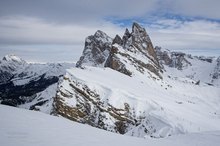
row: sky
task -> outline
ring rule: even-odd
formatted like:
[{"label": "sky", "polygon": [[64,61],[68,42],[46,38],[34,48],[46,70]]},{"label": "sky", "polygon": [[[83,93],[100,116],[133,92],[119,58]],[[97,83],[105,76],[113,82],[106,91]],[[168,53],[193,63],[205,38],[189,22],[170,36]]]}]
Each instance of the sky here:
[{"label": "sky", "polygon": [[77,61],[82,53],[84,46],[84,42],[86,37],[94,34],[98,29],[106,32],[111,38],[118,34],[122,36],[126,27],[130,30],[133,22],[138,22],[144,27],[150,36],[154,46],[157,46],[174,51],[181,51],[187,53],[192,53],[193,55],[216,56],[220,56],[220,0],[77,0],[0,0],[0,56],[1,58],[7,54],[15,54],[30,62],[48,62]]}]

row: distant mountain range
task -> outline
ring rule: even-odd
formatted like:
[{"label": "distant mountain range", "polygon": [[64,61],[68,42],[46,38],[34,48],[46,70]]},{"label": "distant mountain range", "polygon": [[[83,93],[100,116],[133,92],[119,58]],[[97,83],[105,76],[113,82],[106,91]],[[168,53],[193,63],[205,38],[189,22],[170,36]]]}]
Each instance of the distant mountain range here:
[{"label": "distant mountain range", "polygon": [[71,63],[31,64],[14,55],[6,55],[0,62],[0,103],[27,109],[40,111],[45,113],[63,117],[75,121],[113,132],[139,137],[144,137],[148,136],[157,138],[164,137],[181,133],[220,130],[220,58],[199,56],[194,56],[180,52],[174,52],[158,47],[154,47],[149,36],[144,28],[137,23],[133,23],[131,32],[127,29],[122,37],[117,35],[113,39],[99,29],[94,35],[86,37],[85,46],[82,55],[76,64]]}]

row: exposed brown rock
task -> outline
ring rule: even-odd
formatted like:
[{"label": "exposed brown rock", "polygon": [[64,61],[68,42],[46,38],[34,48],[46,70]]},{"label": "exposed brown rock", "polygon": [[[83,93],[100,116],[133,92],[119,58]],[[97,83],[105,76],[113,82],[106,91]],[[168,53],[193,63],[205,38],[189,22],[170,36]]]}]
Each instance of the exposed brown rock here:
[{"label": "exposed brown rock", "polygon": [[[112,41],[104,32],[98,31],[92,36],[90,36],[86,39],[85,48],[82,56],[77,63],[76,67],[81,67],[84,65],[88,65],[105,67],[109,67],[115,70],[130,76],[136,71],[130,70],[126,67],[126,64],[134,66],[138,71],[144,74],[148,71],[153,73],[157,76],[161,78],[161,68],[157,57],[156,52],[150,39],[145,29],[138,24],[133,22],[131,34],[128,29],[126,29],[123,37],[118,36],[118,34]],[[143,58],[139,58],[131,57],[137,55],[143,56]],[[145,60],[143,61],[144,57]]]},{"label": "exposed brown rock", "polygon": [[[98,94],[94,91],[90,90],[87,86],[81,83],[72,81],[71,81],[67,79],[64,81],[69,82],[69,87],[70,89],[71,87],[75,94],[71,94],[67,96],[66,89],[62,90],[62,88],[58,91],[53,103],[54,109],[53,114],[58,115],[60,115],[71,120],[76,121],[81,123],[85,123],[95,127],[123,134],[127,131],[127,127],[130,125],[135,125],[136,123],[134,119],[134,118],[136,118],[131,116],[130,106],[126,103],[124,104],[124,108],[119,109],[114,107],[108,103],[104,103],[107,101],[101,101]],[[65,99],[70,99],[72,98],[76,99],[77,104],[75,105],[77,106],[72,106],[68,105],[65,101]],[[105,122],[110,116],[115,122],[113,125],[109,125],[109,124]],[[105,116],[108,115],[108,117]]]},{"label": "exposed brown rock", "polygon": [[129,76],[133,75],[132,74],[131,71],[127,70],[125,66],[116,55],[118,51],[118,48],[117,48],[113,46],[111,50],[110,54],[106,62],[105,67],[109,67],[113,69]]}]

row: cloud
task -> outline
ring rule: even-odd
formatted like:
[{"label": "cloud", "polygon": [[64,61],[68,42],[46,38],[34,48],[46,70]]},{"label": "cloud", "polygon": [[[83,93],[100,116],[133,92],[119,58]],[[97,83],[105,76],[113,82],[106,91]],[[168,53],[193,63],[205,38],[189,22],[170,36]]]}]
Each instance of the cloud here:
[{"label": "cloud", "polygon": [[3,17],[5,18],[0,18],[0,43],[3,44],[74,44],[76,45],[83,44],[86,37],[90,35],[95,33],[98,29],[100,29],[104,31],[112,37],[119,33],[120,34],[124,30],[120,27],[106,21],[98,22],[96,24],[89,27],[87,25],[81,24],[82,25],[76,24],[62,24],[50,23],[41,19],[25,17]]},{"label": "cloud", "polygon": [[80,56],[81,56],[83,48],[83,44],[79,45],[0,45],[0,58],[8,54],[13,54],[18,56],[29,62],[74,62],[78,61]]},{"label": "cloud", "polygon": [[8,54],[14,54],[19,56],[29,61],[34,62],[52,62],[73,61],[77,61],[82,53],[84,46],[84,41],[87,36],[94,34],[97,30],[101,30],[107,33],[111,37],[115,37],[116,34],[122,35],[124,33],[124,29],[119,26],[106,21],[99,21],[94,23],[90,26],[87,24],[82,23],[81,25],[77,24],[62,24],[49,22],[42,19],[31,17],[17,16],[12,17],[0,17],[0,58]]},{"label": "cloud", "polygon": [[38,0],[34,1],[26,0],[8,0],[4,1],[0,1],[0,16],[10,16],[19,15],[29,17],[36,17],[44,19],[48,21],[63,23],[78,23],[87,22],[92,23],[101,20],[106,17],[128,18],[135,17],[139,17],[154,10],[157,5],[158,0],[127,0],[81,0],[77,1],[69,0]]},{"label": "cloud", "polygon": [[[49,61],[51,62],[56,61],[64,61],[72,60],[77,61],[80,56],[84,46],[85,37],[95,33],[98,29],[102,30],[112,37],[116,34],[123,35],[125,28],[107,21],[99,21],[89,27],[82,23],[81,25],[75,24],[64,24],[50,23],[39,18],[21,17],[0,17],[0,45],[1,57],[7,54],[14,53],[30,61],[37,61],[37,59],[44,62]],[[148,32],[154,45],[160,46],[172,50],[188,51],[189,53],[206,54],[210,51],[209,55],[215,55],[215,53],[220,54],[219,45],[220,47],[220,23],[211,21],[198,19],[191,21],[187,21],[162,18],[150,23],[142,23]],[[50,54],[50,58],[46,55]]]},{"label": "cloud", "polygon": [[179,20],[169,19],[162,19],[164,20],[159,20],[153,23],[149,26],[149,32],[151,36],[154,43],[154,44],[162,46],[169,49],[189,49],[194,50],[196,49],[203,50],[206,52],[209,50],[218,48],[220,51],[220,41],[219,43],[220,37],[220,23],[204,20],[183,21]]},{"label": "cloud", "polygon": [[163,9],[168,11],[169,13],[173,14],[189,16],[195,17],[199,17],[211,19],[220,19],[220,11],[219,7],[220,5],[220,1],[218,0],[166,0],[162,2],[162,5]]}]

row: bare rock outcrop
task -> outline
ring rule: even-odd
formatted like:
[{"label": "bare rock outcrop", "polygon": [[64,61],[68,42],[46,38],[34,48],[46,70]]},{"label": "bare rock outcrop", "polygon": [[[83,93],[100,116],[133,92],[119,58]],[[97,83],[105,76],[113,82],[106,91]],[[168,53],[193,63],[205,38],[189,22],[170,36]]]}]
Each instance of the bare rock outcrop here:
[{"label": "bare rock outcrop", "polygon": [[82,55],[76,65],[76,67],[90,66],[101,67],[108,67],[127,75],[130,76],[141,73],[141,74],[145,74],[149,77],[158,78],[162,78],[161,72],[162,74],[161,68],[159,62],[157,58],[156,52],[150,39],[150,38],[145,29],[138,24],[133,22],[131,34],[127,28],[122,38],[118,35],[112,40],[108,35],[103,32],[99,30],[93,35],[87,37],[85,43],[85,47]]},{"label": "bare rock outcrop", "polygon": [[137,72],[144,74],[146,74],[152,77],[155,76],[161,78],[162,78],[161,73],[161,68],[158,61],[155,49],[154,50],[153,45],[145,29],[138,24],[137,23],[133,23],[132,30],[131,34],[128,29],[126,29],[123,37],[122,38],[122,42],[120,41],[118,36],[113,40],[119,40],[113,42],[119,42],[113,44],[108,58],[106,62],[105,67],[109,67],[120,72],[125,74],[131,76]]},{"label": "bare rock outcrop", "polygon": [[112,45],[112,38],[111,38],[106,34],[103,32],[99,30],[95,33],[96,34],[87,37],[85,41],[85,46],[82,55],[76,65],[78,67],[82,67],[86,65],[93,66],[98,66],[103,67],[107,58],[109,55],[110,50]]}]

